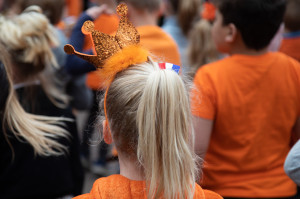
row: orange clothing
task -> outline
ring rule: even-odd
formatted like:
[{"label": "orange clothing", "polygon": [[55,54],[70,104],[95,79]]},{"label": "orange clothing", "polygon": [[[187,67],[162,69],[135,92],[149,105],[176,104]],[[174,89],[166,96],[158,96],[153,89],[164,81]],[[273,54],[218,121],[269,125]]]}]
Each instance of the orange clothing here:
[{"label": "orange clothing", "polygon": [[[137,27],[137,29],[140,35],[140,42],[142,46],[149,50],[152,55],[152,58],[157,61],[162,62],[167,62],[172,63],[178,65],[180,65],[180,56],[178,48],[174,40],[158,26],[152,26],[148,25],[150,26],[143,26]],[[94,72],[90,73],[89,73],[87,82],[90,88],[95,89],[99,89],[99,85],[101,84],[101,80],[97,76],[97,71]],[[93,78],[90,77],[90,74],[93,74]],[[105,23],[110,25],[112,25],[109,23]]]},{"label": "orange clothing", "polygon": [[234,55],[214,63],[201,67],[196,74],[194,81],[196,88],[192,94],[192,111],[193,115],[203,118],[214,120],[214,124],[207,153],[205,157],[204,175],[202,186],[218,193],[225,197],[244,197],[248,198],[265,197],[269,198],[278,197],[289,197],[296,194],[296,185],[284,174],[283,166],[285,158],[289,150],[292,128],[300,114],[300,63],[281,53],[273,53],[269,52],[259,56]]},{"label": "orange clothing", "polygon": [[[137,181],[131,180],[121,175],[111,175],[111,176],[98,179],[94,184],[92,189],[90,193],[78,196],[73,199],[121,199],[119,198],[126,199],[140,199],[147,198],[147,195],[144,181]],[[215,193],[211,191],[204,190],[196,183],[194,198],[201,199],[222,199],[222,197]]]},{"label": "orange clothing", "polygon": [[[111,34],[116,32],[118,27],[119,22],[119,18],[116,14],[114,15],[109,15],[103,14],[94,21],[95,27],[95,29],[100,31],[106,34]],[[94,90],[98,90],[101,84],[102,84],[102,80],[99,78],[97,70],[92,72],[88,73],[87,78],[87,84],[90,88]],[[86,38],[85,36],[84,46],[84,50],[87,50],[92,49],[92,43],[91,38],[87,36]]]},{"label": "orange clothing", "polygon": [[181,64],[179,51],[178,47],[176,43],[171,36],[170,36],[159,27],[157,26],[147,25],[149,26],[141,26],[137,27],[137,29],[140,35],[141,39],[141,45],[150,51],[151,54],[153,59],[159,62],[167,62],[175,64],[180,66]]},{"label": "orange clothing", "polygon": [[67,11],[67,15],[70,16],[74,16],[78,17],[81,13],[83,9],[82,0],[66,0]]},{"label": "orange clothing", "polygon": [[279,51],[284,53],[292,57],[300,62],[300,35],[299,37],[291,38],[284,38],[282,41],[281,46],[279,50]]}]

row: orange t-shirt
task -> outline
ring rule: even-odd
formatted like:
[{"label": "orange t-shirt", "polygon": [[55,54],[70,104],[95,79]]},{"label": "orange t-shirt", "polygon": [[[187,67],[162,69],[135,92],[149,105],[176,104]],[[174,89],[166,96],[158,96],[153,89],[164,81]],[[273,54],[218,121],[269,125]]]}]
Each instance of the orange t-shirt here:
[{"label": "orange t-shirt", "polygon": [[282,41],[281,46],[279,50],[279,51],[284,53],[292,57],[300,62],[300,35],[299,37],[291,38],[284,38]]},{"label": "orange t-shirt", "polygon": [[[78,196],[73,199],[121,199],[119,198],[126,199],[146,199],[147,195],[145,185],[145,181],[137,181],[131,180],[121,175],[110,175],[112,176],[101,178],[96,180],[90,193]],[[201,199],[222,199],[222,197],[212,191],[204,190],[196,183],[194,198]]]},{"label": "orange t-shirt", "polygon": [[205,157],[204,176],[201,182],[203,187],[210,189],[225,197],[244,197],[248,198],[265,197],[288,197],[296,194],[296,186],[284,172],[283,167],[285,158],[289,150],[292,128],[300,114],[300,64],[293,59],[281,53],[273,53],[269,52],[259,56],[233,55],[217,62],[206,65],[197,71],[194,81],[196,88],[192,93],[192,111],[193,115],[210,120],[214,120],[214,124],[207,153]]},{"label": "orange t-shirt", "polygon": [[[103,14],[94,21],[95,27],[95,29],[100,31],[106,34],[112,34],[116,32],[119,24],[119,19],[118,15],[109,15]],[[97,70],[92,72],[88,73],[87,78],[87,84],[90,88],[94,90],[98,90],[99,89],[101,84],[102,84],[102,80],[99,78]],[[88,35],[86,38],[85,36],[84,48],[82,49],[87,50],[92,49],[92,41],[90,37]]]},{"label": "orange t-shirt", "polygon": [[[162,62],[167,62],[172,63],[178,65],[180,65],[180,56],[179,51],[177,45],[173,39],[159,27],[150,25],[148,26],[141,26],[136,28],[138,31],[140,35],[140,42],[142,46],[149,50],[152,55],[152,58],[157,61]],[[89,73],[87,82],[88,82],[89,87],[96,90],[100,87],[102,81],[101,81],[97,75],[97,71],[94,72],[90,73]],[[92,74],[93,78],[90,77],[90,74]],[[107,25],[110,24],[111,23],[107,23]]]}]

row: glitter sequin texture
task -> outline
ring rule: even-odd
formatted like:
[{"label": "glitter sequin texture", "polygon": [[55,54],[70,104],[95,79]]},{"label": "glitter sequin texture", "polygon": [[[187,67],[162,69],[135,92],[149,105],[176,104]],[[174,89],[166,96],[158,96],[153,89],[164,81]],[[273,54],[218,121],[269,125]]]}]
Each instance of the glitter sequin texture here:
[{"label": "glitter sequin texture", "polygon": [[82,31],[85,35],[90,35],[93,41],[93,43],[97,55],[89,55],[80,53],[74,50],[73,46],[67,44],[64,49],[67,54],[74,54],[96,66],[96,67],[101,69],[107,59],[122,49],[126,47],[131,45],[135,45],[139,44],[140,40],[140,35],[136,29],[128,19],[127,15],[128,11],[126,4],[120,4],[117,8],[117,13],[121,16],[120,20],[119,27],[115,36],[111,36],[103,33],[94,29],[94,23],[91,21],[87,21],[83,24]]}]

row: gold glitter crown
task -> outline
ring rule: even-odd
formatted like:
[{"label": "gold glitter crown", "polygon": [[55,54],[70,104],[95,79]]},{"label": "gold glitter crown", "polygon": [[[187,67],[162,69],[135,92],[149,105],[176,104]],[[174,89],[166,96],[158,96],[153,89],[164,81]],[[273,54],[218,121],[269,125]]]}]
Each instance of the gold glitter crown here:
[{"label": "gold glitter crown", "polygon": [[94,23],[91,21],[87,21],[83,24],[82,29],[83,34],[91,36],[95,50],[97,55],[90,55],[77,52],[72,45],[66,44],[63,50],[68,54],[74,54],[83,59],[93,64],[98,68],[102,68],[106,60],[121,50],[127,47],[139,44],[140,40],[140,35],[136,29],[128,19],[127,15],[128,9],[126,4],[119,4],[117,8],[117,12],[119,16],[121,16],[118,29],[115,36],[111,36],[94,29]]}]

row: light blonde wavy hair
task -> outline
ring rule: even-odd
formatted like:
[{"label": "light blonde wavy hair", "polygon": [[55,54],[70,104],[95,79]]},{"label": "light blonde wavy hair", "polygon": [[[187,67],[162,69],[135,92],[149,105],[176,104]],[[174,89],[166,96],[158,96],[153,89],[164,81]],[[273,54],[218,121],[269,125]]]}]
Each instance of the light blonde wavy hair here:
[{"label": "light blonde wavy hair", "polygon": [[173,71],[160,69],[157,64],[149,60],[149,62],[132,66],[116,75],[107,92],[107,115],[109,127],[110,127],[117,150],[121,151],[130,158],[137,161],[144,171],[148,193],[148,198],[158,198],[162,196],[165,198],[193,198],[195,186],[195,180],[197,175],[196,156],[193,152],[192,135],[191,137],[192,127],[188,90],[180,76]]},{"label": "light blonde wavy hair", "polygon": [[0,16],[0,42],[6,47],[13,58],[12,62],[13,66],[13,81],[23,82],[35,80],[35,79],[40,80],[41,84],[50,100],[59,107],[63,108],[68,103],[69,99],[56,85],[57,81],[55,81],[54,68],[58,66],[56,59],[51,48],[58,45],[58,41],[54,29],[49,22],[46,16],[43,15],[41,9],[37,6],[30,6],[19,15],[8,17]]},{"label": "light blonde wavy hair", "polygon": [[69,119],[54,117],[40,116],[26,113],[20,104],[17,98],[15,91],[13,87],[11,66],[10,57],[4,46],[0,45],[0,60],[5,68],[7,78],[9,86],[9,95],[7,96],[6,105],[3,114],[2,122],[2,126],[5,137],[13,152],[13,147],[10,142],[8,137],[7,130],[11,131],[15,137],[21,141],[24,140],[28,142],[33,148],[36,155],[44,156],[57,155],[61,155],[66,153],[68,149],[57,141],[60,138],[69,138],[69,133],[62,127],[64,126],[63,121],[72,121]]},{"label": "light blonde wavy hair", "polygon": [[216,48],[211,34],[212,24],[208,21],[204,19],[201,19],[196,23],[189,36],[189,44],[187,52],[188,56],[189,66],[187,74],[191,77],[193,78],[198,69],[205,64],[207,64],[211,62],[216,61],[220,58],[220,54]]}]

